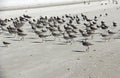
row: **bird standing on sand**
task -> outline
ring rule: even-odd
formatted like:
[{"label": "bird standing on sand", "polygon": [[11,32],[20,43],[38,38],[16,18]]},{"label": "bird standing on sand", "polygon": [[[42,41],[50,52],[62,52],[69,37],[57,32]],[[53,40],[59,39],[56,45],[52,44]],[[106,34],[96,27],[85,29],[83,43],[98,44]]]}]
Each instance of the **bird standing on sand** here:
[{"label": "bird standing on sand", "polygon": [[81,41],[83,46],[86,46],[87,47],[86,52],[89,51],[89,46],[94,45],[86,41]]},{"label": "bird standing on sand", "polygon": [[109,37],[109,35],[107,34],[100,33],[100,34],[105,40],[106,43],[107,37]]},{"label": "bird standing on sand", "polygon": [[19,32],[17,33],[19,37],[20,35],[21,39],[19,40],[24,40],[24,37],[28,34],[24,34],[24,33]]},{"label": "bird standing on sand", "polygon": [[109,36],[110,34],[109,42],[111,38],[114,34],[115,34],[117,33],[109,30],[108,31]]},{"label": "bird standing on sand", "polygon": [[10,43],[11,45],[11,43],[3,41],[3,43],[7,48]]}]

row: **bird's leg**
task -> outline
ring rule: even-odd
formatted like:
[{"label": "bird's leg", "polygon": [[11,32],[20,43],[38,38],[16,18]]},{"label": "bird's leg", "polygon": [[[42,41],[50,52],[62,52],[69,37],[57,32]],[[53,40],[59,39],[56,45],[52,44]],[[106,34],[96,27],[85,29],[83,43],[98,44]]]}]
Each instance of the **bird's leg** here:
[{"label": "bird's leg", "polygon": [[93,35],[91,35],[91,39],[93,39]]},{"label": "bird's leg", "polygon": [[112,36],[113,35],[111,35],[108,40],[109,42],[111,40]]},{"label": "bird's leg", "polygon": [[54,37],[54,42],[56,39],[56,37]]},{"label": "bird's leg", "polygon": [[60,37],[59,36],[59,41],[61,41]]},{"label": "bird's leg", "polygon": [[45,36],[44,40],[46,43],[47,40]]},{"label": "bird's leg", "polygon": [[24,40],[24,39],[23,35],[20,40]]},{"label": "bird's leg", "polygon": [[72,45],[72,41],[70,41],[70,45]]},{"label": "bird's leg", "polygon": [[106,40],[106,36],[104,41],[106,42],[107,38]]},{"label": "bird's leg", "polygon": [[72,40],[74,39],[71,39],[70,42],[71,46],[72,44]]},{"label": "bird's leg", "polygon": [[88,50],[89,49],[86,49],[86,53]]},{"label": "bird's leg", "polygon": [[5,46],[8,47],[7,43]]},{"label": "bird's leg", "polygon": [[22,40],[22,37],[19,39]]},{"label": "bird's leg", "polygon": [[108,43],[111,39],[110,37],[108,40]]},{"label": "bird's leg", "polygon": [[89,45],[86,50],[86,52],[89,52]]},{"label": "bird's leg", "polygon": [[22,36],[23,41],[24,41],[24,37]]},{"label": "bird's leg", "polygon": [[88,47],[88,53],[89,51],[89,45]]},{"label": "bird's leg", "polygon": [[16,34],[14,34],[13,38],[17,37],[16,36]]},{"label": "bird's leg", "polygon": [[44,40],[42,37],[42,42],[43,44]]}]

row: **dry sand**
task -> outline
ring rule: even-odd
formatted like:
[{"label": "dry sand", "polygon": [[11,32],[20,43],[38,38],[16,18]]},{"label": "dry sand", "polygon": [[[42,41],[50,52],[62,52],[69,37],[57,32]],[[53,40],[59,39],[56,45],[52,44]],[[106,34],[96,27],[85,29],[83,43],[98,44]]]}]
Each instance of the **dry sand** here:
[{"label": "dry sand", "polygon": [[[39,41],[40,39],[30,32],[27,37],[26,36],[24,41],[16,41],[13,39],[5,38],[9,36],[10,35],[4,34],[0,35],[0,78],[120,78],[120,38],[120,34],[118,33],[112,37],[112,38],[109,42],[97,42],[102,39],[98,37],[100,36],[99,35],[95,35],[94,40],[90,40],[94,45],[90,47],[90,51],[88,52],[81,52],[79,51],[84,51],[86,47],[82,46],[81,43],[75,42],[71,45],[59,45],[59,41],[57,40],[53,42],[39,43],[32,43],[35,41]],[[28,14],[34,17],[37,17],[41,15],[46,15],[50,16],[63,15],[66,13],[71,14],[80,14],[81,12],[86,14],[90,18],[91,18],[96,15],[108,13],[108,17],[104,16],[99,20],[105,20],[108,25],[109,25],[113,24],[110,22],[114,21],[118,23],[118,27],[113,31],[116,31],[120,29],[120,9],[117,9],[120,5],[110,4],[101,6],[100,3],[96,2],[90,5],[86,5],[84,6],[81,4],[65,6],[52,7],[48,8],[41,8],[25,10],[7,11],[0,12],[0,18],[6,18],[15,17],[23,14],[24,13]],[[5,41],[3,40],[10,42],[11,44],[8,48],[4,47],[1,46],[3,46],[2,41]],[[26,33],[28,33],[27,29],[29,29],[29,26],[25,26]],[[37,39],[30,39],[30,37],[34,37]],[[117,39],[113,39],[113,38],[116,38]]]}]

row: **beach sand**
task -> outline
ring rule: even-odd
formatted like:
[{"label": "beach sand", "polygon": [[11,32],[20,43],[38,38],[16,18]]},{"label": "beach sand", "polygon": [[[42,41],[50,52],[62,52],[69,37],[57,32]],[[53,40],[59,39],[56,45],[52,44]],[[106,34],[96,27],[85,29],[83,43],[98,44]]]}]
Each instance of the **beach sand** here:
[{"label": "beach sand", "polygon": [[[82,46],[82,44],[78,42],[75,42],[71,45],[61,45],[58,40],[54,41],[50,41],[42,43],[35,43],[35,41],[40,41],[40,39],[34,34],[27,31],[31,27],[26,25],[25,27],[24,25],[24,29],[28,35],[26,36],[24,41],[17,41],[16,39],[8,38],[6,38],[10,36],[6,34],[1,34],[0,37],[0,78],[120,78],[120,32],[119,32],[113,36],[111,40],[106,42],[98,41],[102,39],[98,36],[100,35],[95,35],[93,40],[89,41],[95,44],[90,47],[90,51],[88,52],[84,52],[86,48],[86,47]],[[60,16],[66,14],[79,14],[83,13],[87,15],[90,19],[91,18],[96,15],[97,16],[101,14],[103,14],[108,13],[108,17],[104,16],[100,19],[98,20],[103,20],[109,25],[111,25],[113,20],[114,21],[118,23],[118,27],[113,30],[116,31],[120,30],[120,8],[119,10],[120,5],[119,4],[117,5],[110,3],[106,5],[101,5],[101,2],[95,2],[88,5],[79,4],[73,5],[55,6],[53,7],[39,8],[19,10],[3,11],[0,12],[0,18],[4,19],[5,18],[17,17],[24,14],[28,14],[34,18],[47,15],[48,16]],[[11,43],[8,47],[3,47],[2,41],[7,41]],[[32,37],[36,38],[34,39],[30,38]]]}]

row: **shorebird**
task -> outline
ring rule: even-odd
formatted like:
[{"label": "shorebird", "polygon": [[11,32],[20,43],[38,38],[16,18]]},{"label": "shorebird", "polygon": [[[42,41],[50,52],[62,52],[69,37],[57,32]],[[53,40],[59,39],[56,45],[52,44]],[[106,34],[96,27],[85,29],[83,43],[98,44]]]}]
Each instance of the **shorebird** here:
[{"label": "shorebird", "polygon": [[109,35],[101,33],[100,34],[104,39],[105,37],[105,42],[106,40],[106,38],[110,36]]},{"label": "shorebird", "polygon": [[16,28],[9,26],[8,25],[7,29],[10,34],[14,34],[15,36],[13,37],[15,37],[17,32]]},{"label": "shorebird", "polygon": [[60,42],[60,36],[63,35],[59,32],[51,32],[53,37],[54,37],[54,41],[58,36]]},{"label": "shorebird", "polygon": [[109,27],[104,24],[102,24],[101,27],[101,29],[105,30],[108,29],[108,28]]},{"label": "shorebird", "polygon": [[3,44],[7,47],[9,47],[7,46],[11,44],[11,43],[3,41]]},{"label": "shorebird", "polygon": [[100,17],[102,17],[102,14],[100,14]]},{"label": "shorebird", "polygon": [[33,18],[31,16],[23,14],[24,17],[27,18]]},{"label": "shorebird", "polygon": [[80,34],[84,37],[85,37],[85,39],[91,35],[88,31],[87,29],[87,32],[82,31],[84,30],[79,29]]},{"label": "shorebird", "polygon": [[109,16],[107,15],[109,14],[105,13],[106,16]]},{"label": "shorebird", "polygon": [[69,33],[68,34],[68,35],[70,38],[72,42],[76,37],[77,39],[77,36],[73,34]]},{"label": "shorebird", "polygon": [[109,42],[110,40],[115,33],[116,35],[116,32],[111,32],[113,31],[108,30],[108,34],[110,35]]},{"label": "shorebird", "polygon": [[77,29],[78,28],[74,25],[70,24],[70,25],[73,29]]},{"label": "shorebird", "polygon": [[52,35],[45,35],[42,33],[41,32],[38,36],[42,39],[42,42],[45,41],[44,39]]},{"label": "shorebird", "polygon": [[115,34],[116,34],[116,33],[109,30],[108,29],[108,34],[112,35]]},{"label": "shorebird", "polygon": [[86,52],[89,51],[89,46],[94,45],[92,43],[85,41],[81,41],[83,46],[87,47]]},{"label": "shorebird", "polygon": [[117,27],[117,23],[115,22],[113,22],[113,27]]},{"label": "shorebird", "polygon": [[21,29],[17,29],[17,31],[22,33],[24,31]]},{"label": "shorebird", "polygon": [[71,38],[67,35],[66,36],[64,32],[63,34],[63,38],[67,41],[65,42],[68,42],[72,44],[71,42]]},{"label": "shorebird", "polygon": [[96,15],[94,18],[94,21],[98,21],[98,19]]},{"label": "shorebird", "polygon": [[26,34],[22,32],[17,32],[18,36],[22,37],[21,38],[20,40],[24,40],[24,37],[28,34]]}]

